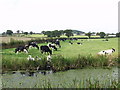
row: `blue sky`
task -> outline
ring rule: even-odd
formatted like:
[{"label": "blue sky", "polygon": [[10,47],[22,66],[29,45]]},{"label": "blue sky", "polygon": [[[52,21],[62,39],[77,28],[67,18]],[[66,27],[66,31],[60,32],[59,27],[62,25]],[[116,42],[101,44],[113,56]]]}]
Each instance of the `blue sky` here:
[{"label": "blue sky", "polygon": [[114,33],[118,32],[118,1],[120,0],[0,0],[0,33],[1,33],[7,30],[13,30],[15,33],[17,30],[21,30],[29,32],[31,31],[38,32],[49,30],[62,30],[69,29],[80,30],[86,32],[90,32],[88,31],[95,32],[99,32],[103,31],[107,33]]}]

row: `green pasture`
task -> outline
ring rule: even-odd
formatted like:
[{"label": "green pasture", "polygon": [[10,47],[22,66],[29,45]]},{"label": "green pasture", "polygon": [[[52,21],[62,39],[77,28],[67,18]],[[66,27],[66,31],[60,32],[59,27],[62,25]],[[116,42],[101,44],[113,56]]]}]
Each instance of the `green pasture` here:
[{"label": "green pasture", "polygon": [[[76,41],[72,41],[73,43],[71,46],[69,43],[70,40],[65,41],[61,41],[61,48],[58,48],[58,51],[53,51],[53,56],[52,54],[53,61],[52,59],[53,63],[54,67],[55,67],[59,70],[64,70],[67,66],[71,68],[75,67],[75,68],[84,66],[88,65],[97,66],[106,65],[108,64],[106,59],[102,57],[101,58],[97,58],[97,53],[102,50],[106,50],[109,49],[114,48],[117,50],[110,56],[113,58],[117,58],[118,56],[118,38],[112,38],[108,40],[110,41],[102,41],[105,39],[80,39]],[[29,49],[29,53],[28,54],[23,52],[17,54],[14,52],[15,48],[10,48],[12,49],[3,49],[0,53],[2,53],[2,63],[4,68],[9,68],[14,70],[16,68],[20,68],[33,67],[33,68],[38,66],[36,65],[40,65],[44,66],[44,64],[46,60],[46,56],[49,56],[46,54],[41,54],[40,50],[33,48]],[[43,59],[42,60],[40,63],[39,61],[35,62],[29,62],[27,59],[28,55],[30,55],[35,58],[37,56]],[[43,45],[47,45],[47,43],[42,43],[38,45],[40,46]],[[77,42],[79,42],[83,43],[82,45],[78,45]]]},{"label": "green pasture", "polygon": [[[53,56],[58,55],[63,55],[65,57],[75,57],[79,55],[86,56],[91,54],[92,55],[97,55],[98,52],[102,50],[106,50],[108,49],[115,48],[116,50],[116,52],[112,54],[114,55],[112,56],[117,56],[118,54],[118,38],[113,38],[109,39],[109,41],[102,41],[105,39],[80,39],[76,41],[72,41],[73,43],[72,45],[70,44],[69,43],[70,40],[64,41],[66,42],[62,41],[61,42],[61,46],[63,47],[59,48],[58,47],[58,51],[53,51]],[[18,57],[18,58],[20,57],[21,58],[25,56],[31,55],[34,56],[39,56],[41,57],[45,55],[45,54],[42,55],[39,49],[38,51],[36,48],[33,48],[29,49],[29,53],[28,54],[24,53],[15,54],[14,52],[15,48],[10,48],[12,49],[3,49],[2,52],[3,57],[6,56],[10,57],[11,58]],[[47,45],[47,43],[41,43],[43,44],[39,44],[39,46],[43,45]],[[81,42],[82,44],[83,45],[78,45],[77,42]],[[84,41],[81,41],[82,40]]]},{"label": "green pasture", "polygon": [[[47,35],[39,34],[33,34],[31,35],[29,34],[24,36],[29,37],[47,37]],[[84,37],[88,38],[88,36],[82,35],[73,35],[75,36],[71,36],[71,38],[77,37],[78,38],[82,38],[80,37],[84,38]],[[66,38],[68,37],[64,35],[63,35],[59,37]],[[93,37],[101,37],[99,36],[90,36]]]},{"label": "green pasture", "polygon": [[48,37],[46,35],[40,34],[34,34],[30,35],[31,34],[25,36],[28,37]]}]

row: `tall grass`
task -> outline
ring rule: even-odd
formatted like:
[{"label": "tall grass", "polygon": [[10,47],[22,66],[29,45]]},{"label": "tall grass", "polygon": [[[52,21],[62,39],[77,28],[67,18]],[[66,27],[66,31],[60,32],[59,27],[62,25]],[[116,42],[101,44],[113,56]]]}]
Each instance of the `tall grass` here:
[{"label": "tall grass", "polygon": [[[53,57],[51,62],[50,65],[52,70],[56,72],[57,71],[63,71],[71,69],[82,68],[89,66],[96,67],[105,67],[109,66],[109,58],[106,56],[95,56],[97,57],[90,55],[86,56],[82,56],[78,55],[78,57],[74,58],[66,58],[61,55],[57,55]],[[40,70],[46,70],[47,68],[46,69],[47,64],[46,57],[45,56],[41,57],[43,59],[39,61],[38,60],[32,61],[28,61],[27,58],[17,57],[5,57],[1,58],[3,59],[2,64],[3,71],[6,70],[36,70],[36,69],[38,66]],[[116,58],[112,58],[112,60],[115,66],[116,64],[117,66],[117,63],[118,59]]]},{"label": "tall grass", "polygon": [[[43,89],[50,89],[51,90],[53,88],[59,89],[60,88],[65,88],[65,89],[69,88],[74,89],[78,89],[79,90],[79,88],[87,88],[94,89],[98,88],[96,89],[101,88],[107,88],[111,90],[111,89],[115,90],[113,89],[118,90],[120,87],[120,83],[118,81],[110,79],[111,80],[105,80],[104,82],[100,82],[99,79],[94,79],[94,81],[90,78],[88,79],[82,80],[82,81],[75,79],[74,78],[71,82],[67,83],[66,82],[53,84],[51,80],[48,79],[47,81],[46,79],[41,82],[43,83],[36,83],[29,87],[27,86],[28,84],[26,86],[22,85],[25,87],[29,88],[33,88],[34,90],[34,88]],[[3,88],[9,87],[7,88],[11,87],[12,88],[24,88],[20,86],[23,84],[21,83],[18,84],[14,83],[17,85],[13,85],[9,86],[4,82],[3,84]]]}]

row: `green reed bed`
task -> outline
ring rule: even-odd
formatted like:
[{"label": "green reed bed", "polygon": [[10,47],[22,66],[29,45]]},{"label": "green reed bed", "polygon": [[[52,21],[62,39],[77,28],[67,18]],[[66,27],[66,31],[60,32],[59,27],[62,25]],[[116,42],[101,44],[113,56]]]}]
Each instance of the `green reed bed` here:
[{"label": "green reed bed", "polygon": [[57,88],[77,88],[75,89],[79,88],[77,89],[82,88],[112,88],[116,89],[120,88],[120,83],[119,82],[115,80],[111,80],[111,82],[111,83],[107,83],[110,82],[110,81],[107,80],[103,83],[102,84],[99,80],[95,79],[93,82],[91,79],[88,79],[81,81],[75,79],[69,83],[65,83],[56,85],[52,84],[51,81],[47,80],[44,81],[44,84],[40,85],[41,84],[37,84],[33,87],[36,88],[50,88],[48,89]]},{"label": "green reed bed", "polygon": [[[45,88],[43,89],[47,88],[45,89],[60,88],[75,88],[79,90],[79,88],[112,88],[116,89],[120,88],[120,83],[116,80],[111,80],[113,79],[107,80],[106,80],[103,82],[99,81],[101,80],[95,79],[94,78],[94,82],[90,77],[89,79],[83,80],[79,81],[81,80],[74,79],[72,80],[68,83],[64,82],[62,83],[58,83],[54,84],[51,80],[47,79],[49,80],[46,79],[41,82],[42,83],[35,83],[37,82],[33,83],[35,84],[29,83],[28,87],[29,85],[29,88]],[[23,82],[15,83],[13,84],[15,85],[12,85],[8,86],[7,83],[3,82],[3,88],[24,88],[28,86],[24,86],[24,80]],[[39,78],[38,79],[39,81]]]},{"label": "green reed bed", "polygon": [[[81,68],[89,66],[96,67],[108,67],[109,65],[109,58],[106,56],[94,56],[90,55],[86,56],[82,56],[78,55],[78,57],[74,58],[66,58],[61,55],[56,55],[52,57],[52,61],[48,64],[51,66],[50,70],[51,69],[55,71],[63,71],[71,69]],[[3,71],[6,70],[4,71],[9,70],[36,70],[37,68],[38,66],[40,70],[44,70],[48,69],[45,67],[48,65],[46,58],[46,56],[42,56],[41,59],[42,60],[28,61],[26,57],[25,56],[27,55],[23,55],[20,57],[15,57],[17,56],[12,57],[8,56],[3,56],[2,59],[3,59],[2,61],[2,65]],[[111,66],[117,65],[118,59],[119,58],[112,58],[112,60],[113,64]]]}]

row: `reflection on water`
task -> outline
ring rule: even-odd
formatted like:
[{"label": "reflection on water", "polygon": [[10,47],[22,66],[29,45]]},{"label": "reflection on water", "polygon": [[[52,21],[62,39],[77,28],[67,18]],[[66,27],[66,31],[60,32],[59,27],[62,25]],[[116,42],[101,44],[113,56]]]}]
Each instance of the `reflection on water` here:
[{"label": "reflection on water", "polygon": [[[67,85],[66,87],[70,85],[75,81],[77,84],[81,82],[81,85],[82,83],[82,81],[86,81],[86,79],[90,79],[93,83],[94,82],[97,80],[102,84],[108,85],[109,83],[110,85],[111,80],[114,80],[118,82],[118,69],[119,68],[115,67],[111,69],[100,69],[102,68],[92,69],[87,68],[85,69],[69,70],[67,71],[54,73],[51,71],[30,71],[32,72],[25,71],[7,72],[6,74],[2,74],[2,76],[3,80],[2,78],[3,87],[19,88],[23,87],[24,88],[28,88],[32,87],[31,88],[35,87],[39,88],[43,87],[48,81],[53,87],[61,87],[61,85]],[[86,87],[86,85],[82,85],[84,87]]]}]

